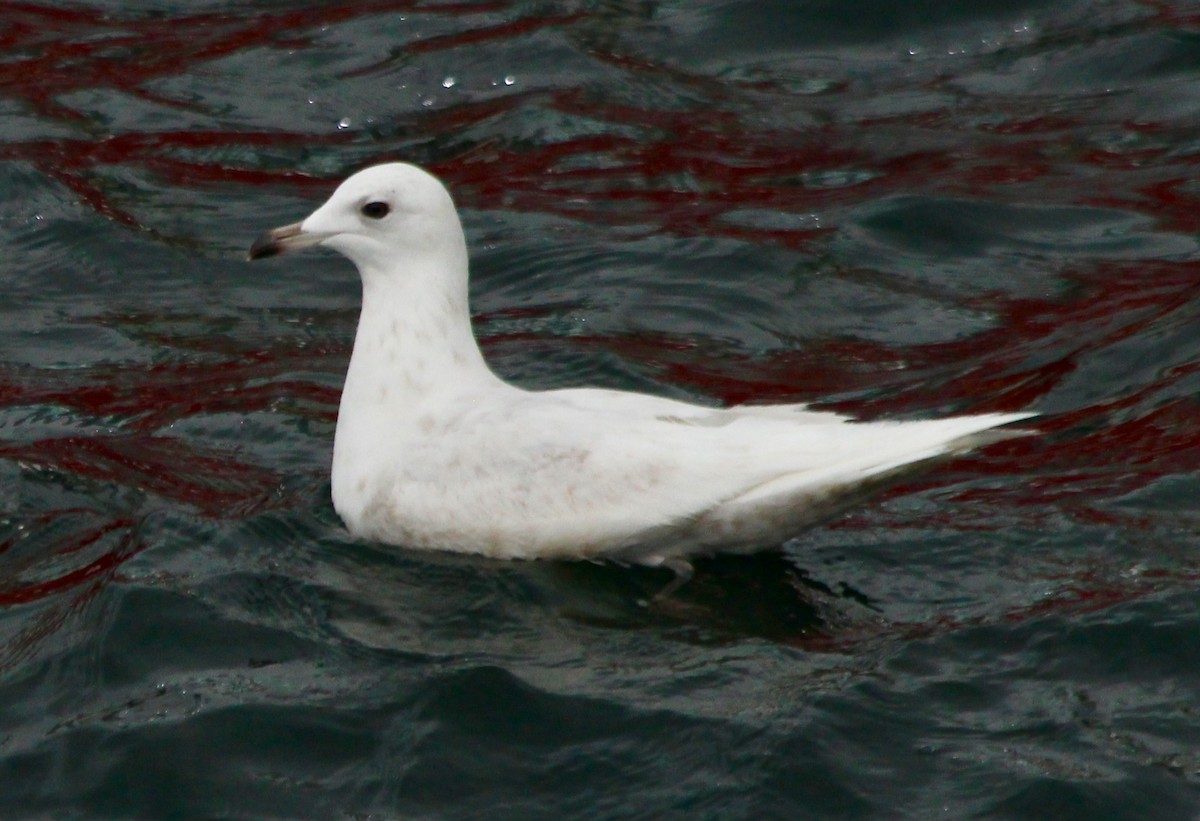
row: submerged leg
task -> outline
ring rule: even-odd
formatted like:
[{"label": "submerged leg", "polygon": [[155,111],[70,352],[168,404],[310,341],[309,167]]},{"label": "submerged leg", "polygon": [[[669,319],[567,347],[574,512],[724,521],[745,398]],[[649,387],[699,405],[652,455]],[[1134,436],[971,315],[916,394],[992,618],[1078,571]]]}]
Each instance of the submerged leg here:
[{"label": "submerged leg", "polygon": [[675,572],[675,577],[651,599],[651,603],[658,603],[666,600],[691,579],[694,572],[692,565],[687,561],[681,558],[665,558],[657,562],[656,566],[668,568]]}]

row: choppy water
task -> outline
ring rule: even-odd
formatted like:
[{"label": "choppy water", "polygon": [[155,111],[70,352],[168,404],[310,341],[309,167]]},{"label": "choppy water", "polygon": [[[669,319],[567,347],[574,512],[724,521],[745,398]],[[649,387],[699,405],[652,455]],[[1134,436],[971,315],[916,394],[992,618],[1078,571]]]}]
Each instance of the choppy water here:
[{"label": "choppy water", "polygon": [[[6,818],[431,818],[526,817],[1176,819],[1200,816],[1200,561],[1197,557],[1200,453],[1200,186],[1200,7],[1170,0],[887,3],[779,2],[508,2],[0,3],[0,815]],[[586,564],[513,564],[385,549],[348,540],[329,504],[327,475],[336,404],[359,301],[352,268],[321,254],[250,266],[243,253],[257,231],[302,217],[354,168],[395,157],[428,164],[453,186],[472,245],[478,333],[497,371],[530,388],[598,383],[711,402],[816,401],[866,417],[1035,408],[1047,414],[1042,438],[1008,443],[944,467],[770,554],[709,561],[669,607],[640,607],[665,573]]]}]

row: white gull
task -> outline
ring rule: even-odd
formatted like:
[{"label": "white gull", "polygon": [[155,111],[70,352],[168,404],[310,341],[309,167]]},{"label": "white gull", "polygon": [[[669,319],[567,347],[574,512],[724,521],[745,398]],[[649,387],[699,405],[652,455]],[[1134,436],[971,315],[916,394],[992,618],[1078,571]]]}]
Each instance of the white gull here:
[{"label": "white gull", "polygon": [[468,306],[468,252],[456,207],[439,180],[413,165],[393,163],[368,168],[350,177],[307,220],[264,233],[251,247],[251,260],[317,244],[338,251],[356,264],[362,280],[362,310],[337,417],[331,479],[333,504],[353,536],[396,545],[509,558],[604,558],[675,569],[681,582],[690,572],[689,557],[722,551],[749,552],[771,547],[852,504],[888,481],[933,462],[1023,432],[993,430],[1035,413],[999,413],[928,420],[859,423],[838,414],[805,410],[803,405],[744,406],[716,409],[650,395],[597,388],[528,391],[503,382],[486,365],[473,335]]}]

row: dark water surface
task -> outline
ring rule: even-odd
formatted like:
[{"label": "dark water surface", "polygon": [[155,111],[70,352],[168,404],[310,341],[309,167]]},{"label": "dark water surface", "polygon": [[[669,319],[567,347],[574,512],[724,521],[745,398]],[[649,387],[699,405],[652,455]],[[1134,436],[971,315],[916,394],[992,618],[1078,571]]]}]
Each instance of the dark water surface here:
[{"label": "dark water surface", "polygon": [[[1170,0],[1091,2],[488,2],[0,3],[0,818],[1194,818],[1200,815],[1200,301],[1200,5]],[[335,410],[358,309],[358,282],[348,263],[321,253],[250,266],[243,253],[259,230],[303,217],[351,170],[395,157],[430,165],[459,199],[473,252],[477,331],[496,370],[528,388],[602,384],[713,403],[811,401],[866,417],[1038,408],[1045,436],[1003,444],[925,475],[774,553],[701,563],[695,580],[666,606],[641,606],[668,574],[594,564],[508,563],[380,548],[348,539],[327,498]]]}]

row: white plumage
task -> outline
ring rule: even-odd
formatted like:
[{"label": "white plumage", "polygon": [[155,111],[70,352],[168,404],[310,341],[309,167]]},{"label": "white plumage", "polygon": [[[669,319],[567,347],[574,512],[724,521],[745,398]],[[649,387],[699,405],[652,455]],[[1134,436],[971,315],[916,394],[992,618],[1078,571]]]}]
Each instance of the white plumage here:
[{"label": "white plumage", "polygon": [[251,259],[316,244],[337,250],[356,264],[363,283],[362,311],[339,410],[332,469],[333,503],[352,534],[386,543],[507,558],[605,557],[687,571],[687,556],[769,548],[845,506],[899,473],[1013,434],[992,429],[1035,414],[994,414],[919,421],[856,423],[840,415],[807,411],[800,404],[713,409],[644,394],[589,388],[530,392],[501,381],[486,366],[472,334],[468,305],[466,241],[453,202],[439,180],[412,165],[396,163],[371,167],[347,179],[323,206],[302,222],[263,234],[251,249]]}]

